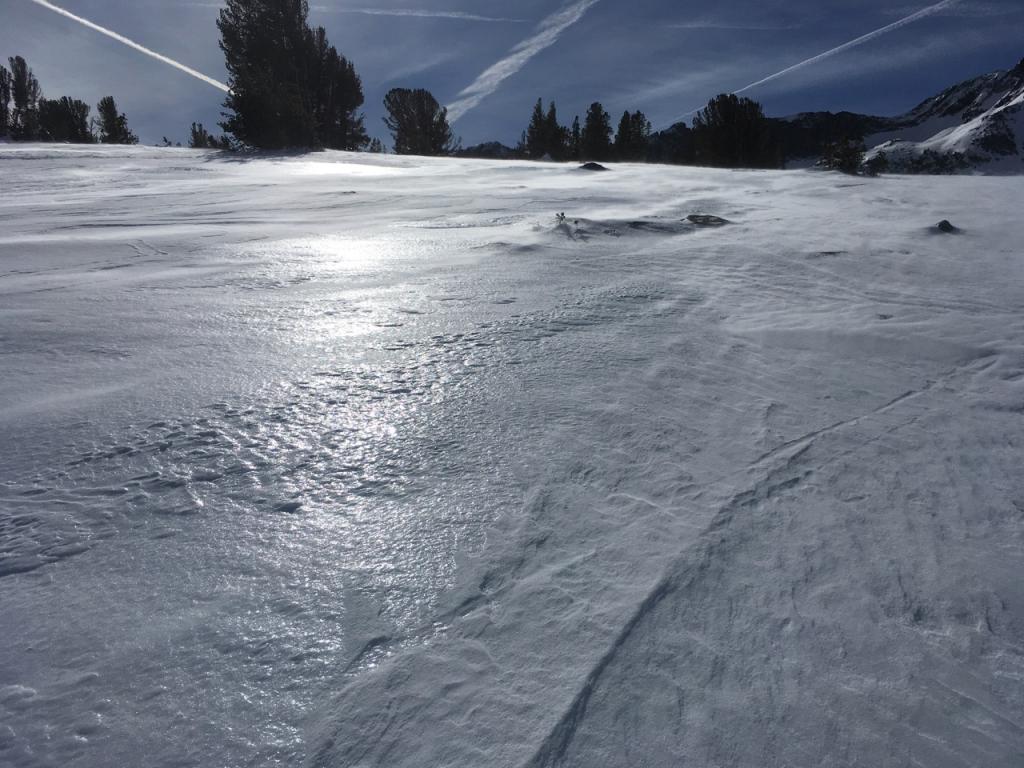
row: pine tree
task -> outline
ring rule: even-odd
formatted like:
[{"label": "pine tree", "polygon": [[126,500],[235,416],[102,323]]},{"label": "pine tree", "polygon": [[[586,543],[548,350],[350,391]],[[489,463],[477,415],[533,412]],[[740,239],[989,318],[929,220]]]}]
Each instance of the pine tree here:
[{"label": "pine tree", "polygon": [[595,102],[589,107],[585,120],[580,139],[580,159],[596,161],[601,161],[609,159],[612,153],[612,145],[611,140],[612,130],[610,122],[610,117],[599,102]]},{"label": "pine tree", "polygon": [[614,144],[616,157],[620,160],[630,162],[639,162],[646,159],[651,131],[651,125],[644,114],[639,111],[631,114],[627,111],[623,115],[620,121]]},{"label": "pine tree", "polygon": [[523,142],[523,147],[527,157],[533,159],[539,159],[543,157],[546,151],[546,120],[544,112],[542,99],[538,98],[533,110],[530,122],[527,128]]},{"label": "pine tree", "polygon": [[112,96],[106,96],[101,99],[97,106],[98,120],[97,125],[99,142],[107,144],[138,144],[138,137],[128,128],[126,116],[118,112],[116,102]]},{"label": "pine tree", "polygon": [[65,96],[58,100],[39,99],[39,116],[40,138],[50,141],[78,143],[91,143],[95,141],[89,125],[90,106],[82,101]]},{"label": "pine tree", "polygon": [[277,149],[287,147],[324,147],[349,150],[362,149],[368,141],[362,116],[358,112],[364,101],[361,82],[353,65],[330,44],[323,28],[311,29],[308,24],[308,0],[228,0],[217,21],[221,36],[220,46],[225,55],[231,90],[225,102],[226,120],[220,125],[244,144],[258,148]]},{"label": "pine tree", "polygon": [[189,147],[195,149],[203,149],[210,148],[211,142],[216,140],[208,132],[201,123],[192,122],[190,130]]},{"label": "pine tree", "polygon": [[579,160],[581,151],[581,129],[578,115],[574,117],[569,137],[567,149],[568,159],[573,160]]},{"label": "pine tree", "polygon": [[35,140],[39,137],[38,103],[42,95],[38,81],[22,56],[9,57],[11,77],[11,84],[10,88],[14,106],[9,119],[9,132],[12,138],[30,141]]},{"label": "pine tree", "polygon": [[544,133],[546,148],[545,154],[555,160],[563,160],[566,154],[567,134],[566,129],[560,125],[557,116],[557,110],[554,101],[551,101],[544,122]]},{"label": "pine tree", "polygon": [[11,97],[12,79],[10,71],[0,63],[0,137],[5,137],[9,135],[10,129],[10,103]]},{"label": "pine tree", "polygon": [[459,143],[454,136],[447,118],[447,109],[441,106],[430,92],[422,89],[395,88],[386,94],[384,104],[388,114],[383,121],[393,135],[395,153],[430,156],[451,154],[458,149]]},{"label": "pine tree", "polygon": [[614,141],[615,154],[618,160],[628,160],[629,149],[632,143],[631,136],[632,123],[630,113],[626,110],[620,120]]},{"label": "pine tree", "polygon": [[318,143],[327,148],[356,151],[364,148],[369,140],[365,130],[363,117],[356,112],[364,102],[361,81],[353,65],[328,43],[325,30],[320,26],[312,34],[310,51],[311,55],[310,75]]},{"label": "pine tree", "polygon": [[308,72],[311,57],[312,37],[307,23],[308,7],[306,0],[228,0],[219,15],[217,25],[221,35],[220,46],[225,55],[231,90],[224,104],[229,112],[221,126],[245,144],[259,148],[310,147],[316,144],[314,108]]},{"label": "pine tree", "polygon": [[224,134],[219,138],[209,133],[201,123],[192,122],[190,130],[189,147],[195,149],[209,149],[232,150],[230,139]]},{"label": "pine tree", "polygon": [[693,133],[684,122],[679,122],[662,131],[651,135],[648,144],[647,158],[649,162],[672,164],[693,164],[695,160]]},{"label": "pine tree", "polygon": [[728,167],[771,168],[781,166],[781,149],[772,135],[770,125],[763,112],[761,105],[745,97],[738,97],[734,94],[721,94],[710,101],[706,108],[700,111],[693,120],[693,127],[697,163],[705,165]]}]

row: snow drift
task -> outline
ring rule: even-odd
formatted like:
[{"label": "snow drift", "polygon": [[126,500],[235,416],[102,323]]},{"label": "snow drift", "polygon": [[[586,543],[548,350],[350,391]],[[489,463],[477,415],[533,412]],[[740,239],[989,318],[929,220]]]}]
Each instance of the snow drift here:
[{"label": "snow drift", "polygon": [[[853,179],[829,173],[753,172],[619,165],[600,175],[552,164],[322,154],[252,158],[176,149],[0,146],[0,394],[0,764],[21,766],[653,766],[843,765],[1018,768],[1024,758],[1024,478],[1024,287],[1017,179],[983,177]],[[946,218],[960,234],[935,229]]]}]

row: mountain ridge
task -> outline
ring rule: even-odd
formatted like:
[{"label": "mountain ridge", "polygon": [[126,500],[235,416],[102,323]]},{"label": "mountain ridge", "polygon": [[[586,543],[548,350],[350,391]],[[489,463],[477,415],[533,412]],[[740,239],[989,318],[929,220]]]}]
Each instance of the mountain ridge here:
[{"label": "mountain ridge", "polygon": [[942,173],[965,172],[1024,173],[1024,62],[1023,58],[1014,68],[988,73],[961,81],[922,101],[905,114],[893,118],[847,112],[806,112],[784,118],[772,118],[788,159],[819,157],[826,144],[844,139],[862,140],[868,148],[865,161],[881,157],[889,169],[898,172]]}]

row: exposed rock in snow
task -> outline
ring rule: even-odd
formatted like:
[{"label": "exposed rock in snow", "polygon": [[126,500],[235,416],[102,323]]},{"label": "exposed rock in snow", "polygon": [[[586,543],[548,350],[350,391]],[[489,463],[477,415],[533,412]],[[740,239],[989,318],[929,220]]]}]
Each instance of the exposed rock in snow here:
[{"label": "exposed rock in snow", "polygon": [[716,227],[725,226],[731,222],[718,216],[701,214],[691,214],[686,217],[690,222],[698,226],[707,227]]}]

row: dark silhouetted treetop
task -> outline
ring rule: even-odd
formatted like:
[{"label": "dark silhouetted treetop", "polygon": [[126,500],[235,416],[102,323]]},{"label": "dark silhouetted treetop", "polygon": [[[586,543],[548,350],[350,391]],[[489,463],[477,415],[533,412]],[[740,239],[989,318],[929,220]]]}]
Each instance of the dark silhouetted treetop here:
[{"label": "dark silhouetted treetop", "polygon": [[441,106],[430,92],[422,89],[395,88],[386,94],[384,103],[387,113],[384,122],[394,138],[394,153],[431,156],[449,155],[458,149],[459,142],[455,139],[447,118],[447,109]]},{"label": "dark silhouetted treetop", "polygon": [[528,158],[535,159],[540,159],[546,151],[545,126],[545,117],[542,98],[538,98],[533,110],[529,124],[527,128],[523,142],[523,150]]},{"label": "dark silhouetted treetop", "polygon": [[5,137],[9,135],[11,114],[10,109],[12,80],[10,71],[0,63],[0,137]]},{"label": "dark silhouetted treetop", "polygon": [[325,147],[344,149],[360,149],[368,142],[361,117],[356,113],[364,100],[361,83],[353,66],[330,45],[323,28],[311,29],[308,24],[308,3],[304,0],[228,0],[217,21],[221,36],[220,46],[225,55],[231,90],[224,104],[228,111],[221,126],[245,145],[265,149]]},{"label": "dark silhouetted treetop", "polygon": [[230,139],[226,136],[216,137],[208,132],[201,123],[192,122],[190,130],[189,147],[196,149],[213,149],[228,150],[232,149]]},{"label": "dark silhouetted treetop", "polygon": [[316,133],[319,144],[327,148],[356,151],[365,148],[369,141],[365,130],[363,117],[357,113],[365,101],[361,81],[352,63],[342,56],[328,42],[325,31],[321,26],[312,33],[310,48],[310,72]]},{"label": "dark silhouetted treetop", "polygon": [[679,122],[662,131],[651,134],[648,146],[647,158],[649,162],[672,164],[693,164],[695,160],[695,151],[693,133],[684,122]]},{"label": "dark silhouetted treetop", "polygon": [[610,159],[613,149],[611,140],[612,132],[610,117],[599,102],[595,102],[589,107],[581,134],[580,143],[580,159],[602,161]]},{"label": "dark silhouetted treetop", "polygon": [[559,124],[555,102],[549,103],[548,111],[544,112],[542,99],[538,99],[533,111],[523,144],[524,153],[528,158],[535,159],[548,158],[556,160],[564,160],[567,154],[567,146],[569,142],[569,131]]},{"label": "dark silhouetted treetop", "polygon": [[711,166],[735,168],[778,168],[782,162],[781,149],[773,137],[769,121],[765,118],[761,105],[745,97],[739,97],[734,94],[721,94],[713,99],[694,117],[693,128],[697,163]]},{"label": "dark silhouetted treetop", "polygon": [[12,138],[22,140],[35,140],[39,138],[38,102],[42,95],[38,81],[21,55],[9,58],[11,79],[10,87],[13,104],[9,120],[9,133]]},{"label": "dark silhouetted treetop", "polygon": [[546,154],[555,160],[564,160],[566,155],[566,148],[569,138],[569,133],[567,129],[560,125],[557,115],[557,111],[555,103],[551,101],[544,122],[546,146]]},{"label": "dark silhouetted treetop", "polygon": [[90,128],[89,116],[91,109],[89,105],[82,101],[65,96],[58,100],[40,99],[39,104],[39,116],[40,138],[47,141],[78,143],[93,143],[95,138]]},{"label": "dark silhouetted treetop", "polygon": [[640,162],[646,160],[651,130],[651,124],[642,111],[638,111],[631,114],[627,111],[623,115],[620,121],[614,144],[616,157],[620,160],[630,162]]},{"label": "dark silhouetted treetop", "polygon": [[231,90],[224,104],[229,113],[221,126],[245,144],[258,148],[309,147],[315,145],[315,124],[308,74],[308,3],[304,0],[228,0],[216,23],[221,34],[220,46],[225,55]]},{"label": "dark silhouetted treetop", "polygon": [[138,144],[138,137],[128,129],[126,116],[118,112],[115,100],[112,96],[106,96],[101,99],[97,106],[97,129],[99,141],[105,144]]}]

